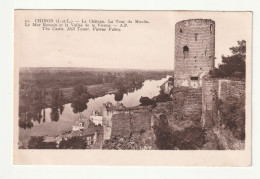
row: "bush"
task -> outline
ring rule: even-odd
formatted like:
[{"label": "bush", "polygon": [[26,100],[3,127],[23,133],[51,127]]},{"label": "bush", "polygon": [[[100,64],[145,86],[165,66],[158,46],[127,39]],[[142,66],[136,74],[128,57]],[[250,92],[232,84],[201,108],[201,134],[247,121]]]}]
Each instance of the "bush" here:
[{"label": "bush", "polygon": [[172,141],[174,146],[181,150],[194,150],[202,148],[203,146],[206,142],[206,131],[202,127],[196,126],[190,126],[184,129],[186,130],[183,131],[174,131],[173,134],[173,139]]},{"label": "bush", "polygon": [[59,145],[59,148],[62,149],[86,149],[87,145],[85,140],[81,137],[74,137],[70,138],[66,140],[62,139],[62,140]]},{"label": "bush", "polygon": [[161,115],[159,120],[158,125],[157,125],[153,127],[156,138],[155,143],[157,147],[161,150],[169,150],[173,149],[172,142],[172,128],[169,126],[167,117],[165,115]]},{"label": "bush", "polygon": [[56,149],[56,142],[44,142],[44,136],[32,136],[29,141],[28,144],[28,148],[31,149]]},{"label": "bush", "polygon": [[169,94],[163,93],[165,92],[161,90],[159,95],[155,97],[156,102],[164,102],[171,101],[172,100]]},{"label": "bush", "polygon": [[139,100],[142,106],[154,105],[157,103],[155,101],[147,97],[141,97],[140,100]]},{"label": "bush", "polygon": [[155,134],[156,138],[155,143],[160,150],[171,150],[175,149],[186,150],[192,150],[201,149],[206,142],[206,130],[199,126],[189,126],[184,129],[185,130],[178,131],[180,130],[175,130],[170,126],[169,126],[167,117],[165,115],[161,115],[160,118],[159,123],[155,126],[153,127]]},{"label": "bush", "polygon": [[230,130],[237,139],[244,140],[245,138],[245,99],[241,98],[232,97],[228,97],[224,102],[220,102],[220,108],[219,106],[221,118],[221,124],[225,126],[224,127]]}]

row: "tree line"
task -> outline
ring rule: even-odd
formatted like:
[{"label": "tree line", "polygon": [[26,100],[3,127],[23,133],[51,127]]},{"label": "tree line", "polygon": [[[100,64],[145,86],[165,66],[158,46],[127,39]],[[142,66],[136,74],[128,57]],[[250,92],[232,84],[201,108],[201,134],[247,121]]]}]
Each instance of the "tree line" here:
[{"label": "tree line", "polygon": [[222,63],[218,65],[218,67],[210,71],[209,74],[212,78],[235,78],[244,79],[246,74],[246,61],[245,63],[246,57],[246,41],[244,40],[240,40],[242,41],[237,41],[238,45],[230,48],[230,50],[232,54],[231,56],[226,56],[222,55]]}]

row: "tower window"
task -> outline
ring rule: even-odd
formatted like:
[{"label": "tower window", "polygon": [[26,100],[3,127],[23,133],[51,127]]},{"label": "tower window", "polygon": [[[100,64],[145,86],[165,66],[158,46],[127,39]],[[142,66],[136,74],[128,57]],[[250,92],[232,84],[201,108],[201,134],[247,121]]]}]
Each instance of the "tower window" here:
[{"label": "tower window", "polygon": [[210,28],[210,34],[212,34],[213,29],[213,25],[211,23]]},{"label": "tower window", "polygon": [[190,80],[198,80],[198,77],[190,77]]},{"label": "tower window", "polygon": [[189,49],[187,46],[184,46],[183,49],[184,59],[188,57]]},{"label": "tower window", "polygon": [[195,37],[195,41],[197,41],[197,39],[198,33],[194,33]]},{"label": "tower window", "polygon": [[180,27],[180,31],[178,32],[182,33],[183,32],[181,28]]},{"label": "tower window", "polygon": [[205,52],[205,57],[207,54],[207,47],[206,45]]}]

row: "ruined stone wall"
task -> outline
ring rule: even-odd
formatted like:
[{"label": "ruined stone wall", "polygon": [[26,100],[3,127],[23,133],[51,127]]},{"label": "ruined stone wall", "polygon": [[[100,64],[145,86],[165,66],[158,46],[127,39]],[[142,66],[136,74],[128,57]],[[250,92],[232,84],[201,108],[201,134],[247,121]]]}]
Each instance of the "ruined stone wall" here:
[{"label": "ruined stone wall", "polygon": [[103,131],[104,129],[103,133],[103,137],[105,141],[106,140],[110,139],[112,130],[112,119],[111,119],[113,115],[113,111],[110,108],[109,109],[105,103],[102,108],[102,119]]},{"label": "ruined stone wall", "polygon": [[130,121],[131,115],[129,113],[125,112],[123,112],[113,115],[112,120],[112,136],[129,136],[131,131],[131,125]]},{"label": "ruined stone wall", "polygon": [[216,108],[218,97],[217,98],[218,92],[218,80],[214,79],[210,80],[203,80],[202,95],[202,116],[201,118],[202,122],[202,126],[209,128],[210,127],[214,126],[216,123],[216,119],[218,114]]},{"label": "ruined stone wall", "polygon": [[221,79],[223,80],[219,80],[219,91],[218,96],[219,94],[219,99],[224,100],[228,97],[231,96],[241,98],[245,98],[245,81],[239,81],[227,80]]},{"label": "ruined stone wall", "polygon": [[203,79],[202,96],[202,118],[201,116],[202,125],[208,128],[212,127],[218,124],[218,111],[217,106],[218,100],[224,101],[228,97],[234,97],[241,98],[245,99],[245,82],[243,81],[238,81],[222,79]]},{"label": "ruined stone wall", "polygon": [[112,118],[112,136],[129,136],[131,132],[135,133],[139,133],[142,130],[146,131],[151,130],[151,113],[149,112],[149,108],[138,107],[135,109],[127,108],[127,109],[115,111]]},{"label": "ruined stone wall", "polygon": [[201,88],[194,89],[192,88],[183,87],[181,88],[175,88],[175,90],[173,96],[173,114],[175,119],[178,120],[189,120],[198,121],[201,119],[202,107],[202,95]]},{"label": "ruined stone wall", "polygon": [[[185,86],[190,87],[197,88],[202,86],[202,77],[208,73],[214,66],[215,48],[215,22],[209,19],[191,19],[178,22],[175,26],[175,46],[174,77],[175,81],[174,84],[176,87]],[[195,79],[190,77],[198,77],[198,80]]]}]

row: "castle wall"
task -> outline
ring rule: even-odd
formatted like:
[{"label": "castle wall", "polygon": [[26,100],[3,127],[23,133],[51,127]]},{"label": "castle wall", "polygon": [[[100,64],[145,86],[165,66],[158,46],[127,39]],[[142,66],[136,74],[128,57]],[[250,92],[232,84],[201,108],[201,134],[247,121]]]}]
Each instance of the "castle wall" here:
[{"label": "castle wall", "polygon": [[113,123],[112,132],[112,136],[129,136],[131,131],[131,126],[130,121],[131,115],[128,113],[118,113],[120,114],[115,114],[112,119],[112,125]]},{"label": "castle wall", "polygon": [[183,86],[195,88],[198,88],[202,86],[202,77],[207,74],[210,70],[214,68],[215,48],[215,22],[209,19],[193,19],[189,20],[186,20],[176,23],[175,28],[175,45],[174,78],[175,80],[174,85],[177,87]]},{"label": "castle wall", "polygon": [[140,133],[141,130],[145,130],[146,131],[151,130],[151,114],[146,108],[142,109],[142,107],[140,107],[132,110],[133,109],[129,108],[124,110],[116,111],[115,112],[113,115],[112,120],[112,136],[129,136],[131,132],[136,133]]},{"label": "castle wall", "polygon": [[245,99],[245,82],[243,81],[238,81],[222,79],[203,79],[202,90],[202,118],[201,116],[202,125],[208,128],[212,127],[218,124],[218,111],[217,106],[218,100],[223,100],[224,102],[227,97],[234,97],[241,98]]},{"label": "castle wall", "polygon": [[110,107],[109,108],[107,104],[104,104],[102,108],[102,122],[104,133],[103,131],[103,136],[104,140],[109,140],[111,136],[112,130],[112,120],[113,112]]},{"label": "castle wall", "polygon": [[200,121],[202,112],[202,89],[200,88],[195,89],[182,87],[183,88],[175,88],[175,90],[173,96],[173,104],[172,102],[173,112],[174,118],[177,120],[187,120]]}]

